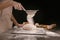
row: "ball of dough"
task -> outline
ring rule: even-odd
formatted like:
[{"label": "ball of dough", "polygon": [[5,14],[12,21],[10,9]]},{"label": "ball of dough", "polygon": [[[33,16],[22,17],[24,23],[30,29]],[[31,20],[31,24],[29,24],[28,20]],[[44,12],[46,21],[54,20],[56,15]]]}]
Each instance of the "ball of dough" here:
[{"label": "ball of dough", "polygon": [[32,30],[36,29],[36,26],[35,26],[31,24],[27,24],[23,26],[23,29],[26,30]]}]

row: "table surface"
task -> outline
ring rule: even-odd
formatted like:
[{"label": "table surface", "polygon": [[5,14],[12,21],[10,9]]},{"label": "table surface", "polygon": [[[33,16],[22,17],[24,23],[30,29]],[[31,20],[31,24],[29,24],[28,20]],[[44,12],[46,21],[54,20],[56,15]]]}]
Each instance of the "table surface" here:
[{"label": "table surface", "polygon": [[[0,35],[0,40],[58,40],[56,39],[60,40],[60,36],[56,36],[52,35],[51,37],[51,34],[47,34],[49,35],[45,34],[41,35],[43,34],[27,34],[15,33],[3,33],[1,34]],[[60,30],[59,30],[55,32],[49,31],[47,31],[47,33],[51,32],[49,33],[53,32],[51,33],[57,33],[58,34],[59,33],[60,35]]]}]

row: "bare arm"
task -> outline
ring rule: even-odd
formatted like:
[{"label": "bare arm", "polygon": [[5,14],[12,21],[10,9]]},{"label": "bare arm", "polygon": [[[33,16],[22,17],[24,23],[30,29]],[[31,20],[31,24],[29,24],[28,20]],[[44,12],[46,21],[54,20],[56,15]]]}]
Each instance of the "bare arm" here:
[{"label": "bare arm", "polygon": [[[25,8],[21,5],[22,4],[14,1],[12,1],[14,8],[20,10],[24,10],[25,12]],[[15,19],[13,15],[12,14],[12,19],[15,25],[20,27],[21,26],[25,25],[23,24],[19,24]]]},{"label": "bare arm", "polygon": [[13,6],[11,1],[6,1],[8,2],[5,1],[1,3],[0,4],[0,10],[4,10],[2,9],[6,8],[10,6]]},{"label": "bare arm", "polygon": [[15,19],[13,15],[12,16],[11,18],[13,22],[17,27],[18,25],[18,23]]},{"label": "bare arm", "polygon": [[21,5],[23,4],[13,1],[5,1],[1,3],[0,4],[0,10],[1,10],[10,6],[14,6],[14,8],[20,10],[24,10],[25,12],[25,8]]},{"label": "bare arm", "polygon": [[12,14],[12,18],[11,18],[13,22],[16,26],[21,27],[23,26],[23,24],[19,24],[16,20]]},{"label": "bare arm", "polygon": [[23,11],[27,10],[21,5],[23,4],[13,1],[13,5],[15,9],[21,10],[25,10]]}]

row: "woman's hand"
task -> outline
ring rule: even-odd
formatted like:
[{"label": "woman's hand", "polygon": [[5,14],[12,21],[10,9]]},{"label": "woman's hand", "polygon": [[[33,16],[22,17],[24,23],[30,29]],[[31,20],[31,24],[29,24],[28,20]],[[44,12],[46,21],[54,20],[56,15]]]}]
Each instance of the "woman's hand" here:
[{"label": "woman's hand", "polygon": [[23,4],[13,1],[13,5],[15,9],[21,10],[25,10],[25,8],[21,5]]},{"label": "woman's hand", "polygon": [[18,24],[18,27],[23,27],[25,25],[23,24]]}]

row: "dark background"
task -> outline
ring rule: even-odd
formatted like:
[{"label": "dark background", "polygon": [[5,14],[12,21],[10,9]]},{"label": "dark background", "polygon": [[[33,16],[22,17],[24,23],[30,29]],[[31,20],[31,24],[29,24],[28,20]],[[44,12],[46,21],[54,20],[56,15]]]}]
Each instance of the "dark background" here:
[{"label": "dark background", "polygon": [[60,20],[59,15],[56,11],[57,7],[55,6],[57,6],[56,1],[48,0],[50,1],[46,0],[19,0],[21,1],[17,0],[13,0],[19,2],[23,5],[26,10],[29,9],[33,9],[31,10],[38,9],[40,11],[38,13],[40,14],[36,15],[38,16],[34,18],[38,20],[34,20],[37,21],[39,21],[40,24],[49,24],[56,23],[58,26],[60,23],[59,18]]}]

